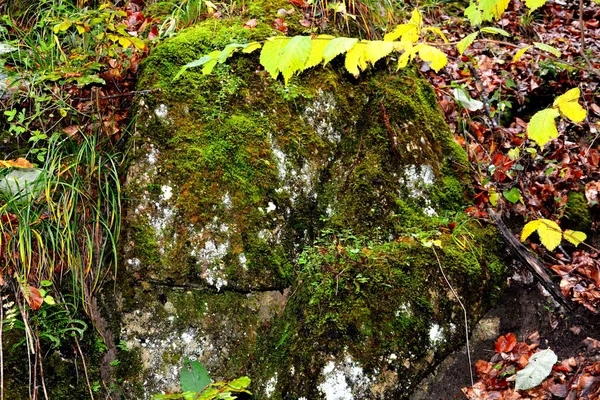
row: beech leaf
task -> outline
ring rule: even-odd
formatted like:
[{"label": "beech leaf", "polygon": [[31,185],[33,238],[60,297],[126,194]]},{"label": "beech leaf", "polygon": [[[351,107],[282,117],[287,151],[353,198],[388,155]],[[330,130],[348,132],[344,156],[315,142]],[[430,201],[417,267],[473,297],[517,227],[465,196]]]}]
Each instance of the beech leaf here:
[{"label": "beech leaf", "polygon": [[458,50],[461,55],[465,52],[468,47],[472,44],[478,35],[478,31],[473,33],[467,36],[460,41],[458,42],[457,47]]},{"label": "beech leaf", "polygon": [[555,353],[551,349],[547,349],[534,354],[529,358],[529,362],[525,368],[516,373],[515,390],[527,390],[535,387],[541,384],[551,372],[554,365],[558,359]]},{"label": "beech leaf", "polygon": [[587,235],[583,232],[566,229],[563,234],[563,238],[572,244],[576,246],[583,242],[587,239]]},{"label": "beech leaf", "polygon": [[551,140],[558,137],[558,132],[555,121],[555,118],[560,115],[558,110],[554,109],[545,109],[536,113],[531,119],[527,127],[527,132],[530,139],[535,141],[540,147],[542,147]]},{"label": "beech leaf", "polygon": [[578,101],[580,96],[580,92],[579,88],[573,88],[555,99],[553,106],[559,109],[560,113],[567,118],[574,122],[579,123],[583,121],[586,118],[587,114],[586,110],[580,105]]},{"label": "beech leaf", "polygon": [[546,219],[541,219],[541,223],[537,231],[541,242],[549,251],[553,251],[560,243],[562,239],[562,231],[556,222]]}]

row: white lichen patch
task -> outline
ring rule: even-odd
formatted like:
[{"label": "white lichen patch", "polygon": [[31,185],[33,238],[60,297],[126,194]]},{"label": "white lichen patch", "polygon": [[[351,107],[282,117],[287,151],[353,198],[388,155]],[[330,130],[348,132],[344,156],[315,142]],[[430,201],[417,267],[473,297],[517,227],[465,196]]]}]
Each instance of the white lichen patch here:
[{"label": "white lichen patch", "polygon": [[168,109],[166,105],[164,104],[160,104],[154,111],[155,115],[162,120],[165,120],[168,116]]},{"label": "white lichen patch", "polygon": [[162,185],[161,187],[161,191],[160,200],[163,201],[167,201],[171,199],[173,195],[173,188],[167,185]]},{"label": "white lichen patch", "polygon": [[274,376],[269,379],[266,383],[264,391],[267,398],[271,398],[271,397],[274,392],[276,388],[277,382],[277,374],[274,375]]},{"label": "white lichen patch", "polygon": [[426,215],[431,217],[437,215],[436,211],[433,207],[427,193],[427,189],[435,183],[435,175],[432,167],[428,165],[423,165],[419,167],[415,165],[410,165],[405,168],[403,182],[405,186],[409,191],[409,195],[412,199],[420,201],[423,203],[423,210]]},{"label": "white lichen patch", "polygon": [[439,344],[443,341],[444,341],[444,335],[443,328],[439,326],[440,325],[433,323],[429,331],[429,337],[430,343],[434,346],[438,345]]},{"label": "white lichen patch", "polygon": [[238,255],[238,259],[241,267],[246,270],[247,268],[247,258],[244,253],[241,253]]},{"label": "white lichen patch", "polygon": [[373,378],[368,377],[364,372],[360,364],[354,361],[350,355],[346,355],[343,360],[339,361],[331,360],[323,368],[321,372],[323,380],[318,386],[319,391],[321,392],[326,400],[351,400],[361,398],[367,398],[370,387],[373,382]]},{"label": "white lichen patch", "polygon": [[329,92],[325,92],[319,89],[313,102],[308,106],[306,108],[303,116],[306,121],[315,131],[320,137],[327,140],[332,143],[338,143],[341,139],[341,134],[335,127],[331,116],[336,108],[337,107],[334,95]]}]

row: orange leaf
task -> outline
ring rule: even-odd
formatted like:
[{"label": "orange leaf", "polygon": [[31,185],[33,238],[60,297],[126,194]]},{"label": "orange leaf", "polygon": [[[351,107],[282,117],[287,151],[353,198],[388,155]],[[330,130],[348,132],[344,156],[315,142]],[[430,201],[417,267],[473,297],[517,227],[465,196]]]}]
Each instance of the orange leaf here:
[{"label": "orange leaf", "polygon": [[510,333],[505,336],[500,336],[495,343],[495,351],[498,353],[507,353],[511,351],[515,346],[517,342],[516,336],[512,333]]},{"label": "orange leaf", "polygon": [[38,310],[41,306],[43,302],[43,299],[38,289],[32,286],[29,286],[29,295],[27,299],[26,299],[28,303],[33,310]]}]

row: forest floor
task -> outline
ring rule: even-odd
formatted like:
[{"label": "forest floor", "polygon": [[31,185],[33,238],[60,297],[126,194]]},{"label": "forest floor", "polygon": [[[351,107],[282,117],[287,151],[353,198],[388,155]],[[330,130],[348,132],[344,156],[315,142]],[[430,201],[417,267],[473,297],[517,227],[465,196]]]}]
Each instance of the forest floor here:
[{"label": "forest floor", "polygon": [[[424,391],[416,395],[415,399],[446,399],[455,398],[488,399],[551,398],[600,399],[600,253],[598,249],[598,191],[600,179],[598,141],[600,126],[600,98],[598,65],[588,64],[581,54],[582,34],[585,54],[598,54],[600,43],[600,7],[586,1],[581,20],[579,2],[556,1],[547,3],[533,18],[520,2],[512,2],[497,25],[512,36],[477,41],[461,55],[450,52],[448,65],[443,73],[433,73],[425,63],[421,70],[436,89],[440,106],[458,141],[466,150],[472,165],[475,205],[466,211],[476,218],[489,219],[488,210],[495,209],[510,226],[517,237],[526,221],[543,218],[561,222],[564,228],[583,229],[588,232],[590,246],[578,249],[566,245],[551,252],[532,240],[529,249],[536,253],[563,296],[577,304],[571,312],[559,306],[519,262],[500,303],[483,318],[473,335],[471,359],[477,373],[475,386],[471,387],[466,350],[459,351],[438,368],[437,374],[424,381]],[[581,91],[588,118],[579,124],[563,121],[559,123],[559,137],[538,150],[526,137],[527,122],[535,112],[552,105],[555,97],[575,87]],[[527,391],[515,391],[510,384],[534,353],[547,348],[553,349],[560,362],[541,386]],[[428,23],[442,26],[450,42],[457,42],[471,31],[465,31],[465,21],[447,15],[439,8],[428,14]],[[528,51],[520,58],[515,54],[532,42],[548,43],[560,51],[560,59],[542,51]],[[573,192],[580,193],[581,205],[589,211],[575,216]],[[460,86],[469,94],[462,102],[455,99]],[[587,219],[588,227],[579,224]]]}]

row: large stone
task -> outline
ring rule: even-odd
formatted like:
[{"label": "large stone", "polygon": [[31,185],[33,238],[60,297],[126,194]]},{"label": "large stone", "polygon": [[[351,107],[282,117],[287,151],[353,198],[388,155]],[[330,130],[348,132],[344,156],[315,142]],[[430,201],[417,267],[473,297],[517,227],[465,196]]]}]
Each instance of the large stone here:
[{"label": "large stone", "polygon": [[[496,255],[498,245],[494,232],[460,215],[468,200],[466,158],[460,147],[456,145],[437,107],[433,89],[413,71],[398,74],[384,66],[355,79],[344,73],[341,63],[308,71],[285,86],[260,70],[257,56],[235,56],[205,77],[198,68],[186,71],[177,81],[172,79],[183,65],[229,43],[259,40],[270,34],[270,27],[260,22],[256,29],[245,29],[239,20],[209,20],[158,46],[141,67],[139,89],[162,89],[140,101],[128,177],[123,189],[128,199],[119,283],[122,290],[113,308],[121,315],[118,335],[138,358],[141,368],[122,375],[132,398],[148,398],[152,392],[178,389],[178,372],[185,356],[201,360],[216,380],[249,374],[256,398],[299,399],[403,398],[439,359],[462,343],[464,330],[463,311],[441,274],[441,267],[466,306],[469,319],[475,321],[498,294],[503,268]],[[440,240],[441,248],[431,248],[431,240]]]}]

